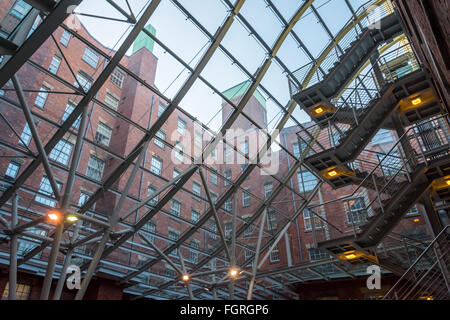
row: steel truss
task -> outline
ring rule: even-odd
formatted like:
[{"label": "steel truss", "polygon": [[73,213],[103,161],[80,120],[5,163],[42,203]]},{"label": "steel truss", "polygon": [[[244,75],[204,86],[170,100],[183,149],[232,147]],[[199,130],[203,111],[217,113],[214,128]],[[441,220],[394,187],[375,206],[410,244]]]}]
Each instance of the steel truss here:
[{"label": "steel truss", "polygon": [[[139,17],[135,17],[127,1],[127,8],[122,8],[112,0],[107,1],[125,17],[124,21],[132,25],[132,29],[117,51],[111,57],[62,23],[68,16],[67,7],[79,4],[82,0],[61,0],[56,7],[48,12],[39,26],[28,39],[22,39],[19,49],[1,65],[0,88],[11,79],[20,104],[3,97],[0,98],[12,107],[23,111],[38,149],[37,154],[0,142],[1,146],[33,159],[31,163],[0,197],[0,207],[11,204],[11,212],[1,211],[5,216],[11,215],[10,223],[1,216],[2,232],[10,238],[10,298],[14,299],[16,279],[18,265],[32,265],[38,262],[34,257],[50,245],[51,249],[40,299],[48,299],[53,277],[60,276],[52,299],[60,299],[67,268],[76,248],[88,243],[99,243],[93,257],[82,256],[90,261],[81,267],[85,271],[81,288],[75,298],[82,299],[95,272],[109,272],[105,266],[115,263],[104,260],[117,249],[126,250],[146,256],[148,260],[138,268],[127,266],[128,272],[115,276],[128,287],[127,291],[140,297],[195,298],[223,298],[262,299],[271,296],[284,299],[296,296],[289,288],[290,283],[305,281],[304,276],[296,273],[300,270],[310,270],[311,278],[330,279],[313,267],[332,263],[348,276],[356,276],[334,260],[329,260],[290,266],[278,270],[260,271],[261,267],[291,225],[304,210],[321,186],[321,181],[308,196],[298,193],[292,186],[291,178],[304,164],[282,145],[276,142],[276,136],[267,134],[267,141],[255,158],[247,167],[236,181],[229,181],[231,186],[214,204],[205,179],[204,170],[212,170],[203,162],[221,142],[231,144],[224,137],[226,132],[240,115],[258,128],[263,129],[243,110],[257,87],[276,104],[283,114],[274,132],[283,129],[290,119],[300,128],[304,128],[292,114],[297,106],[291,99],[285,107],[260,83],[274,60],[288,76],[291,72],[276,54],[288,36],[292,36],[311,60],[315,59],[293,28],[309,7],[333,40],[333,36],[313,5],[313,0],[305,0],[288,22],[284,18],[272,1],[266,0],[267,5],[284,26],[273,46],[269,46],[239,11],[246,0],[239,0],[233,5],[229,0],[223,0],[229,11],[228,17],[213,36],[195,17],[176,0],[172,1],[211,42],[194,69],[181,59],[159,39],[143,28],[162,0],[152,0]],[[190,167],[175,179],[169,181],[153,195],[143,199],[134,199],[128,192],[138,172],[148,172],[142,162],[149,142],[176,109],[195,119],[178,105],[198,79],[204,83],[235,109],[201,154],[201,163]],[[227,240],[221,226],[218,211],[238,190],[244,190],[240,185],[256,167],[264,170],[258,161],[274,142],[295,162],[283,178],[271,176],[279,184],[267,199],[258,199],[262,204],[244,225],[237,229],[235,212],[231,242]],[[47,38],[52,38],[75,79],[75,74],[52,34],[60,26],[105,58],[108,63],[87,92],[54,75],[34,62],[31,57]],[[182,221],[191,228],[164,250],[154,245],[140,229],[158,213],[170,215],[161,208],[180,190],[191,194],[183,186],[198,169],[206,195],[209,207],[197,223]],[[167,97],[119,63],[141,30],[172,56],[191,73],[172,100]],[[169,103],[164,112],[150,128],[143,128],[95,98],[97,93],[116,67]],[[80,220],[73,230],[59,222],[48,237],[34,235],[24,230],[42,222],[42,217],[19,224],[17,191],[37,192],[26,187],[24,182],[43,164],[59,207],[66,214],[74,208]],[[22,87],[16,73],[24,64],[28,64],[63,84],[82,99],[61,126],[30,110],[23,93],[31,91]],[[89,106],[93,102],[146,134],[124,159],[86,137]],[[237,106],[200,75],[218,48],[251,80],[251,84]],[[247,28],[267,53],[267,57],[255,74],[249,72],[221,43],[236,18]],[[179,249],[197,230],[209,230],[204,226],[212,217],[216,220],[221,243],[211,254],[200,252],[206,257],[189,270]],[[120,164],[102,184],[76,172],[84,143],[92,145],[120,160]],[[268,209],[283,189],[288,190],[302,201],[302,205],[291,215],[276,209],[287,221],[275,234],[269,234],[263,229]],[[227,277],[228,266],[236,265],[236,247],[247,247],[237,239],[249,225],[256,225],[259,231],[255,255],[238,268],[252,263],[251,272],[243,271],[237,279]],[[76,143],[69,169],[49,161],[48,155],[67,132],[76,136]],[[98,190],[80,208],[71,205],[71,195],[75,179],[83,179],[98,186]],[[95,212],[92,208],[107,190],[121,197],[109,218]],[[20,260],[17,256],[17,239],[25,236],[40,241],[39,245]],[[148,285],[148,290],[139,293],[133,289],[137,277],[144,273],[162,279],[162,285]],[[58,129],[44,146],[34,124],[35,117]],[[149,271],[150,267],[164,260],[177,271],[177,277],[171,278]],[[57,169],[68,173],[64,194],[60,194],[52,169]],[[126,223],[126,218],[143,207],[149,210],[134,224]],[[113,185],[130,168],[131,173],[123,190],[116,190]],[[192,281],[181,290],[176,290],[182,274],[190,273]],[[81,220],[95,225],[90,234],[81,236]],[[214,270],[207,266],[213,259],[221,261],[225,267]],[[123,214],[122,207],[125,200],[131,200],[137,205]],[[60,251],[65,255],[63,266],[58,266],[56,262]],[[165,195],[151,207],[148,202],[161,193]],[[137,234],[145,244],[137,244],[129,239]],[[140,249],[151,247],[157,253],[151,256]],[[81,115],[78,133],[71,128]],[[70,235],[70,242],[61,241],[64,231]],[[177,261],[169,255],[176,248],[179,254]],[[113,232],[116,226],[126,227],[122,232]],[[65,94],[68,92],[51,91],[52,94]],[[207,126],[202,124],[203,129],[212,132]],[[2,114],[2,118],[8,125],[8,119]],[[235,152],[242,154],[232,143]],[[138,248],[127,247],[131,243]],[[347,0],[348,8],[354,11]]]}]

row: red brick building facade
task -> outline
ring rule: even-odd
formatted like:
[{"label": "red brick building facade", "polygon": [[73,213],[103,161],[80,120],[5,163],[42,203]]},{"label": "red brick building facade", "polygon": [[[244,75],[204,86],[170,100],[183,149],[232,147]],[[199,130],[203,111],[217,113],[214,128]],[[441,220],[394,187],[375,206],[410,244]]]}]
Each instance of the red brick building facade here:
[{"label": "red brick building facade", "polygon": [[[79,207],[97,190],[109,175],[133,149],[145,134],[144,130],[153,125],[167,104],[154,93],[118,68],[101,89],[89,107],[89,120],[72,196],[73,208]],[[60,27],[54,34],[56,44],[50,37],[20,71],[17,76],[26,92],[26,99],[36,119],[37,127],[44,144],[64,121],[81,98],[75,93],[81,89],[77,84],[90,86],[104,65],[105,56],[112,56],[113,52],[93,38],[84,27],[77,30],[78,35],[95,45],[97,52]],[[175,164],[173,158],[185,159],[190,153],[189,146],[203,149],[212,138],[211,134],[198,126],[190,115],[177,109],[165,123],[158,135],[161,139],[150,140],[141,172],[137,176],[122,210],[128,210],[138,200],[157,190],[189,167],[187,163]],[[195,224],[209,206],[199,173],[195,173],[181,191],[143,229],[157,247],[165,248]],[[0,101],[0,111],[26,144],[2,123],[0,173],[3,183],[12,182],[31,161],[27,156],[36,149],[12,85],[8,84],[2,91],[4,99]],[[273,177],[261,174],[261,170],[254,170],[235,195],[220,212],[225,233],[229,237],[233,208],[238,214],[237,227],[241,227],[276,187],[291,167],[294,159],[285,152],[272,150],[272,157],[279,160],[279,171]],[[314,242],[332,237],[334,231],[315,217],[316,241],[312,237],[311,214],[303,211],[261,269],[266,270],[323,258],[325,254],[316,250]],[[266,238],[275,232],[301,207],[302,201],[298,194],[307,195],[319,180],[309,172],[301,171],[291,179],[289,188],[284,188],[275,201],[276,205],[268,213]],[[39,214],[49,212],[56,204],[42,165],[26,183],[24,189],[19,192],[19,216],[34,218]],[[228,151],[222,143],[216,151],[217,163],[210,165],[206,175],[213,198],[218,198],[245,168],[246,163],[221,163]],[[220,243],[216,223],[212,220],[183,245],[182,254],[193,266]],[[133,54],[125,57],[120,63],[154,88],[158,59],[146,46],[133,50]],[[115,270],[127,270],[127,265],[136,268],[149,259],[135,251],[152,252],[137,235],[122,249],[115,250],[107,259],[111,264],[105,267]],[[77,131],[75,126],[50,156],[56,178],[63,192]],[[112,270],[110,275],[100,272],[91,284],[85,299],[121,299],[124,286],[115,283]],[[323,219],[350,235],[354,229],[348,219],[345,201],[337,201],[318,208],[317,212]],[[131,167],[96,204],[89,214],[105,217],[111,215],[131,172]],[[257,91],[245,107],[245,111],[261,128],[268,128],[264,97]],[[42,281],[42,271],[45,267],[34,262],[36,268],[19,274],[19,282],[30,286],[28,299],[37,299]],[[257,232],[253,225],[238,238],[241,243],[236,252],[240,263],[251,257],[256,243]],[[251,146],[249,139],[256,126],[241,116],[232,128],[242,130],[243,135],[235,139],[236,147],[246,154]],[[351,186],[334,190],[327,184],[323,184],[311,204],[322,204],[350,194],[355,187]],[[280,145],[298,157],[299,149],[297,134],[299,127],[288,127],[280,132]],[[413,230],[424,227],[424,221],[413,222],[420,213],[420,209],[401,223],[400,229]],[[77,250],[76,263],[90,261],[82,256],[92,254],[96,244],[89,244]],[[236,103],[245,91],[246,82],[229,89],[231,102]],[[163,262],[152,266],[151,272],[163,275],[171,275],[171,268]],[[135,224],[148,210],[148,205],[126,219],[124,223]],[[233,108],[229,104],[223,102],[222,119],[224,123]],[[10,0],[0,6],[0,17],[4,17],[14,1]],[[365,201],[372,198],[371,191],[362,191],[354,196]],[[7,274],[3,272],[0,276],[0,292],[4,292],[7,282]],[[47,229],[40,226],[33,231],[45,237],[50,236]],[[44,261],[51,251],[47,247],[39,258]],[[8,253],[8,244],[0,244],[0,250]],[[65,62],[58,46],[68,59],[71,69]],[[71,298],[72,292],[65,291],[62,298]],[[29,249],[32,244],[23,242],[22,249]],[[11,211],[9,202],[4,208],[4,212]],[[63,255],[59,254],[58,263],[62,263]],[[123,224],[116,232],[127,227]]]}]

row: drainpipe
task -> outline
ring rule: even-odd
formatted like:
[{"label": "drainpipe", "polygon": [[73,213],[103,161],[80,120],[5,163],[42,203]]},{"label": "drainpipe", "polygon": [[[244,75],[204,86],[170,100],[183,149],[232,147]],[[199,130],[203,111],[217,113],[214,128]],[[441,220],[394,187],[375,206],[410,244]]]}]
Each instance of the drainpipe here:
[{"label": "drainpipe", "polygon": [[[303,261],[302,248],[299,226],[298,221],[298,217],[295,221],[296,227],[297,236],[299,249],[300,261],[301,262]],[[295,213],[297,211],[296,207],[294,191],[291,191],[291,197],[293,201],[293,207]],[[287,148],[286,136],[286,132],[282,132],[283,142],[284,146]],[[289,155],[287,155],[287,162],[288,170],[290,170],[291,169]],[[292,190],[294,189],[293,187],[292,176],[289,181],[290,182],[290,186]]]}]

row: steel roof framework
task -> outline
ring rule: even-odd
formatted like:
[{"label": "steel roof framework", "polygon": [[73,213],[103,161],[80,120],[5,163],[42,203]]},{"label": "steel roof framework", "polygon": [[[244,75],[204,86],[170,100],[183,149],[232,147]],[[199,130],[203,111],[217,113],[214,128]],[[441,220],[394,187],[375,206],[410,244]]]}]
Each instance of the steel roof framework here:
[{"label": "steel roof framework", "polygon": [[[194,165],[188,168],[181,177],[168,182],[160,191],[164,195],[153,208],[147,204],[149,200],[132,199],[127,192],[138,172],[148,171],[141,163],[149,142],[174,110],[182,110],[178,105],[197,79],[202,81],[216,93],[234,107],[234,111],[221,128],[219,133],[224,133],[240,115],[257,125],[244,111],[245,105],[258,87],[278,106],[283,116],[275,128],[283,129],[289,119],[302,126],[292,114],[297,105],[291,100],[285,107],[260,83],[274,60],[287,75],[292,74],[277,54],[286,37],[291,36],[313,62],[314,58],[293,28],[296,23],[308,10],[312,10],[321,26],[334,42],[333,36],[313,5],[313,0],[304,1],[290,20],[286,20],[271,0],[266,0],[267,7],[283,24],[283,31],[271,48],[239,11],[246,0],[239,0],[234,4],[227,0],[222,1],[229,11],[227,19],[213,36],[194,16],[176,0],[172,1],[177,8],[210,39],[210,44],[195,67],[191,67],[166,46],[163,41],[144,29],[146,23],[161,1],[153,0],[145,8],[144,12],[136,19],[127,2],[127,8],[122,8],[112,0],[107,1],[125,16],[132,29],[118,50],[111,57],[61,23],[67,16],[67,7],[82,2],[62,0],[48,14],[36,30],[11,57],[2,63],[2,72],[0,76],[0,87],[12,79],[20,103],[0,97],[12,107],[25,110],[28,124],[33,124],[33,117],[38,117],[54,126],[57,130],[44,146],[37,131],[33,130],[33,139],[38,146],[39,153],[35,154],[30,150],[26,153],[16,148],[14,151],[34,160],[0,197],[0,207],[11,201],[11,212],[1,211],[12,216],[11,225],[2,218],[5,233],[11,235],[11,245],[13,249],[17,246],[17,237],[34,236],[25,232],[26,228],[41,222],[41,217],[21,225],[17,223],[17,190],[38,193],[26,187],[25,183],[40,165],[44,164],[60,208],[64,211],[68,210],[74,179],[89,179],[76,172],[84,142],[103,148],[83,134],[77,134],[72,128],[73,123],[81,116],[80,132],[87,133],[89,103],[94,102],[145,133],[142,139],[103,183],[89,182],[98,185],[98,189],[77,212],[81,219],[85,219],[97,226],[81,239],[79,225],[71,231],[60,222],[48,237],[34,237],[42,243],[18,261],[19,265],[37,261],[34,256],[51,244],[51,249],[41,299],[48,299],[50,286],[56,269],[56,259],[61,247],[67,248],[64,266],[66,267],[76,247],[86,243],[100,241],[93,257],[85,256],[90,262],[82,266],[86,273],[76,299],[82,298],[93,274],[109,263],[104,259],[118,248],[148,256],[148,260],[139,268],[128,266],[129,272],[117,277],[130,287],[127,291],[142,297],[158,298],[162,294],[167,298],[198,297],[210,297],[264,298],[270,295],[281,298],[288,298],[289,284],[304,280],[305,276],[296,271],[306,270],[315,275],[310,278],[330,279],[314,267],[332,263],[346,275],[353,277],[354,273],[334,259],[262,272],[258,270],[289,226],[308,204],[320,186],[320,181],[311,195],[306,198],[288,185],[292,177],[303,164],[275,140],[275,136],[268,135],[265,147],[269,147],[274,142],[296,161],[283,179],[272,176],[279,184],[267,200],[259,199],[261,205],[246,224],[239,228],[234,221],[232,243],[227,242],[219,223],[217,212],[230,197],[238,190],[245,179],[259,164],[250,164],[236,181],[230,181],[231,186],[217,201],[213,207],[207,184],[203,183],[210,207],[196,224],[184,221],[189,230],[164,250],[154,247],[155,255],[127,247],[130,243],[130,238],[137,234],[149,245],[148,239],[139,230],[158,213],[169,214],[161,211],[165,204],[179,191],[190,192],[182,187],[197,170],[212,170],[206,164]],[[87,92],[48,72],[31,60],[33,54],[58,26],[63,28],[105,57],[108,63]],[[191,74],[173,99],[168,98],[120,64],[121,59],[141,30],[145,33],[189,70]],[[141,127],[96,99],[96,94],[114,70],[118,66],[137,81],[170,103],[161,117],[149,128]],[[30,110],[25,100],[20,98],[27,89],[23,89],[15,74],[25,63],[29,64],[57,80],[82,98],[72,113],[62,125],[55,124]],[[218,48],[251,80],[251,85],[237,106],[203,78],[200,74]],[[220,43],[236,18],[245,26],[266,52],[267,56],[255,74],[251,73]],[[176,263],[166,256],[179,246],[188,247],[185,243],[198,229],[208,230],[206,224],[212,216],[216,219],[221,240],[220,245],[210,254],[202,252],[205,258],[188,271],[181,256]],[[259,230],[258,249],[255,254],[242,265],[254,264],[251,274],[244,272],[238,279],[231,281],[225,276],[226,270],[208,270],[207,264],[214,258],[220,259],[224,266],[236,264],[234,253],[237,246],[245,248],[236,238],[244,232],[249,223]],[[286,217],[284,226],[275,234],[267,234],[264,230],[264,219],[267,209],[283,189],[289,190],[302,200],[302,206],[291,216],[284,212],[278,212]],[[48,161],[47,156],[57,143],[67,132],[76,136],[75,150],[68,170]],[[92,207],[107,189],[121,196],[112,216],[108,220],[96,214],[94,218],[86,218],[86,213],[95,213]],[[187,291],[176,287],[180,282],[180,274],[172,278],[149,272],[150,267],[163,260],[167,261],[180,271],[192,273],[193,280]],[[121,205],[127,199],[146,207],[149,211],[132,226],[120,219]],[[142,272],[164,280],[159,286],[148,286],[148,290],[137,292],[133,288],[136,279]],[[68,177],[64,194],[60,195],[51,168],[67,171]],[[230,143],[216,133],[203,152],[202,159],[206,158],[220,142]],[[132,171],[124,190],[114,190],[113,185],[128,170]],[[10,258],[12,275],[17,271],[17,251],[11,250]],[[65,277],[61,275],[54,298],[59,299]],[[70,243],[60,243],[64,231],[75,241]],[[127,228],[125,232],[115,233],[114,228],[117,224]],[[254,257],[265,252],[262,262],[254,263]],[[215,272],[223,278],[212,281],[210,275]],[[353,13],[355,11],[347,0],[346,4]],[[256,279],[264,279],[264,285],[260,285]],[[50,91],[51,95],[65,92]],[[144,245],[131,242],[139,248]],[[15,148],[2,143],[2,147]],[[263,147],[259,152],[259,156],[263,154]]]}]

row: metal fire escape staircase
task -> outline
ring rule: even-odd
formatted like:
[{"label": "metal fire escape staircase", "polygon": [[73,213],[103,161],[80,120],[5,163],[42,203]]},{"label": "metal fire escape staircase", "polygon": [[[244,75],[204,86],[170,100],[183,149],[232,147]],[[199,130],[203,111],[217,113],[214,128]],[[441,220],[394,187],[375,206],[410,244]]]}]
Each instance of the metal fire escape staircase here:
[{"label": "metal fire escape staircase", "polygon": [[[421,68],[408,44],[370,61],[370,66],[364,65],[378,45],[387,40],[386,36],[371,48],[365,44],[369,33],[374,38],[373,30],[365,30],[323,78],[317,77],[320,82],[293,95],[298,104],[313,117],[315,124],[299,133],[299,144],[308,145],[305,132],[319,128],[323,132],[313,147],[313,153],[304,160],[307,167],[319,174],[334,188],[357,184],[356,190],[370,189],[372,196],[367,196],[365,212],[372,212],[367,220],[356,229],[353,235],[328,239],[318,243],[318,247],[326,250],[336,257],[346,260],[345,253],[358,252],[358,258],[347,262],[354,263],[375,262],[398,274],[404,272],[405,266],[400,259],[378,257],[377,247],[399,222],[409,209],[430,190],[440,190],[447,187],[450,180],[449,149],[450,141],[448,119],[442,112],[439,99],[427,71]],[[381,154],[366,148],[376,134],[382,128],[396,129],[398,140],[390,150]],[[382,18],[380,31],[395,37],[395,13]],[[366,54],[361,54],[361,50],[367,50]]]},{"label": "metal fire escape staircase", "polygon": [[447,225],[416,259],[398,281],[383,298],[385,300],[450,300],[450,265],[449,254],[450,226]]},{"label": "metal fire escape staircase", "polygon": [[[331,168],[339,168],[344,171],[350,171],[346,163],[355,160],[381,128],[394,128],[393,120],[398,119],[401,127],[412,125],[442,112],[438,98],[434,91],[432,82],[426,71],[421,69],[414,57],[409,45],[405,45],[379,58],[372,66],[359,80],[355,80],[355,85],[345,90],[334,102],[334,112],[329,118],[317,122],[316,125],[329,132],[319,142],[330,147],[309,157],[304,161],[319,174],[323,175]],[[341,175],[337,175],[329,180],[329,184],[337,188],[353,182]],[[423,99],[416,107],[413,102],[418,95]]]},{"label": "metal fire escape staircase", "polygon": [[[333,106],[332,99],[347,86],[349,80],[353,78],[358,71],[372,55],[377,53],[377,49],[381,44],[392,41],[395,37],[403,33],[401,22],[399,17],[394,11],[389,1],[386,1],[380,5],[379,20],[372,23],[371,18],[364,19],[357,24],[352,19],[344,25],[343,32],[347,31],[345,35],[327,55],[322,54],[323,60],[319,57],[317,62],[305,66],[292,73],[297,83],[301,83],[302,90],[301,90],[292,95],[294,99],[306,112],[310,113],[314,112],[315,107],[319,106],[332,110]],[[318,63],[321,68],[316,68]]]}]

